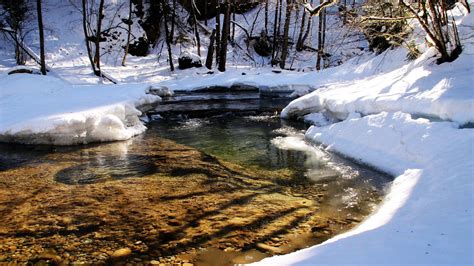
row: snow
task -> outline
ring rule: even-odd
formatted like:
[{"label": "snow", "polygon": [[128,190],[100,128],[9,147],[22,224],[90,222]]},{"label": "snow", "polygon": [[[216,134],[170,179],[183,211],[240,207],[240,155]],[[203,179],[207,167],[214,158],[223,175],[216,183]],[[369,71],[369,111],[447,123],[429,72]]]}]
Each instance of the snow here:
[{"label": "snow", "polygon": [[143,132],[146,128],[139,120],[140,112],[137,107],[159,101],[161,97],[145,94],[147,85],[104,85],[74,86],[66,83],[54,77],[26,74],[17,74],[13,75],[0,75],[1,80],[0,87],[0,141],[16,142],[34,144],[44,144],[67,145],[128,139]]},{"label": "snow", "polygon": [[364,114],[372,114],[384,111],[403,111],[409,113],[455,121],[462,124],[474,121],[474,98],[468,97],[469,91],[465,89],[474,83],[474,78],[470,64],[474,58],[473,56],[463,56],[451,64],[445,64],[438,66],[433,63],[432,49],[421,58],[389,72],[344,83],[334,83],[313,93],[304,96],[291,103],[282,113],[282,117],[288,117],[323,111],[327,111],[339,119],[345,119],[351,112],[358,112]]}]

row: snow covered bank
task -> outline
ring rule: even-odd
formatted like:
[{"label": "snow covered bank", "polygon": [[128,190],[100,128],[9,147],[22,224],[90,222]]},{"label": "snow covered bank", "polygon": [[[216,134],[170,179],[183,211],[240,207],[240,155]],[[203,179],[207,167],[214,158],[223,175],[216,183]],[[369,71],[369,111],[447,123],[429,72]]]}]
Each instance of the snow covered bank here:
[{"label": "snow covered bank", "polygon": [[455,62],[436,65],[433,48],[426,51],[421,58],[413,62],[404,62],[404,55],[401,49],[391,51],[391,64],[382,63],[384,55],[369,60],[356,67],[348,65],[318,73],[324,79],[328,80],[338,74],[346,72],[349,76],[356,77],[359,72],[368,73],[373,70],[371,75],[332,83],[294,101],[283,110],[283,117],[303,117],[314,124],[306,133],[306,138],[313,143],[322,144],[327,148],[389,173],[396,177],[379,209],[356,228],[321,244],[291,254],[269,258],[256,264],[263,265],[315,265],[319,264],[396,265],[474,265],[474,129],[460,126],[474,121],[474,66],[474,38],[472,34],[474,19],[472,14],[457,20],[463,42],[463,53]]},{"label": "snow covered bank", "polygon": [[109,85],[75,86],[67,84],[53,77],[24,74],[16,74],[10,76],[4,75],[0,76],[0,141],[39,144],[69,145],[128,139],[143,132],[146,128],[138,119],[141,114],[137,107],[159,101],[159,97],[145,94],[146,85]]},{"label": "snow covered bank", "polygon": [[398,111],[450,120],[462,123],[474,122],[474,100],[470,88],[474,82],[473,69],[471,64],[474,60],[474,55],[463,56],[451,64],[435,65],[432,58],[434,50],[430,50],[421,58],[402,67],[386,73],[378,74],[362,79],[355,80],[351,82],[334,83],[313,93],[304,96],[291,103],[282,113],[282,117],[288,117],[326,111],[337,118],[344,119],[352,112],[357,112],[363,114],[372,114],[384,111]]},{"label": "snow covered bank", "polygon": [[[400,111],[417,115],[453,121],[463,124],[474,121],[474,100],[472,88],[474,81],[474,69],[472,65],[474,61],[474,39],[472,35],[472,28],[474,24],[474,14],[464,16],[467,11],[459,4],[452,12],[456,18],[463,45],[463,53],[455,62],[438,65],[434,64],[436,52],[434,48],[429,48],[417,61],[405,62],[406,53],[401,48],[393,50],[360,64],[351,65],[347,64],[337,68],[323,71],[313,78],[317,80],[324,80],[330,83],[316,91],[294,101],[283,110],[282,117],[302,116],[310,113],[323,112],[341,120],[346,119],[350,113],[357,112],[365,115],[378,113],[384,111],[395,112]],[[334,78],[340,76],[339,80]]]},{"label": "snow covered bank", "polygon": [[414,119],[408,114],[383,112],[379,114],[347,120],[327,127],[311,127],[305,136],[310,140],[328,145],[328,149],[342,153],[389,172],[397,176],[384,202],[377,212],[355,229],[319,245],[287,255],[266,259],[259,263],[263,265],[280,265],[297,264],[304,265],[327,264],[423,264],[470,265],[474,264],[473,253],[473,209],[474,137],[474,129],[458,129],[456,123],[448,122],[431,122],[425,119]]}]

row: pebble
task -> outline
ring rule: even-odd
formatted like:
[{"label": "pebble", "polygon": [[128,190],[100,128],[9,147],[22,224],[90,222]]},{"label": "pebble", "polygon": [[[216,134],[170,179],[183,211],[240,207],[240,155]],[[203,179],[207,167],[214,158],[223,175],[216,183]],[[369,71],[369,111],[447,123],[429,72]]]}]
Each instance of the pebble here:
[{"label": "pebble", "polygon": [[258,243],[256,246],[261,249],[275,253],[279,253],[282,251],[279,248],[275,247],[262,243]]},{"label": "pebble", "polygon": [[111,256],[111,259],[121,259],[126,257],[132,254],[130,253],[132,252],[130,248],[122,248],[113,252]]},{"label": "pebble", "polygon": [[149,264],[154,265],[158,265],[161,263],[159,261],[153,260],[149,262],[151,263]]}]

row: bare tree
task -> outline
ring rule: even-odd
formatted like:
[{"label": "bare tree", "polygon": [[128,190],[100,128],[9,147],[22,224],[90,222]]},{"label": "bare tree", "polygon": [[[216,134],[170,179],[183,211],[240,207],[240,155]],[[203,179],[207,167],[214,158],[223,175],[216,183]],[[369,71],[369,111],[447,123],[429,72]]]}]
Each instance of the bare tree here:
[{"label": "bare tree", "polygon": [[212,34],[211,32],[209,47],[208,46],[208,51],[206,59],[205,65],[208,69],[212,69],[213,60],[214,48],[215,38],[216,34],[216,30],[214,29],[213,29]]},{"label": "bare tree", "polygon": [[284,69],[288,52],[288,42],[289,28],[291,17],[292,4],[292,0],[287,0],[286,3],[286,7],[285,22],[284,27],[283,40],[282,53],[280,63],[280,68]]},{"label": "bare tree", "polygon": [[162,1],[161,4],[163,12],[164,25],[165,33],[165,40],[167,47],[169,61],[170,67],[170,71],[174,71],[174,66],[172,57],[171,42],[172,37],[168,28],[168,23],[169,25],[168,18],[170,13],[169,6],[167,1]]},{"label": "bare tree", "polygon": [[[236,22],[236,0],[232,0],[232,21]],[[231,40],[232,46],[235,41],[235,31],[236,23],[232,23],[232,31]]]},{"label": "bare tree", "polygon": [[173,4],[172,11],[173,11],[171,23],[171,33],[170,31],[171,40],[170,40],[172,44],[174,36],[175,28],[176,20],[175,22],[176,16],[176,0],[173,0]]},{"label": "bare tree", "polygon": [[193,27],[195,38],[196,43],[197,47],[197,53],[200,57],[201,56],[200,41],[200,37],[198,29],[198,22],[196,16],[197,9],[196,5],[195,0],[191,0],[192,3],[191,8],[191,15],[193,23]]},{"label": "bare tree", "polygon": [[328,1],[319,2],[321,3],[317,6],[313,7],[312,4],[306,2],[305,0],[305,4],[303,5],[307,10],[311,16],[316,16],[324,9],[330,6],[337,4],[338,0],[326,0]]},{"label": "bare tree", "polygon": [[103,73],[101,69],[101,48],[100,43],[107,41],[106,35],[110,35],[112,33],[113,29],[121,27],[121,21],[116,26],[112,23],[117,16],[117,12],[112,17],[111,15],[110,23],[104,28],[102,24],[104,17],[104,13],[105,5],[104,0],[100,0],[98,8],[95,6],[96,2],[93,0],[82,0],[82,6],[81,10],[82,14],[82,23],[87,53],[94,74],[100,78],[103,78],[113,83],[117,82],[111,77]]},{"label": "bare tree", "polygon": [[277,43],[278,35],[277,31],[278,17],[278,10],[280,5],[279,4],[281,0],[277,0],[277,2],[275,6],[274,22],[273,29],[273,35],[272,48],[272,52],[271,65],[273,66],[275,63],[276,55]]},{"label": "bare tree", "polygon": [[43,20],[42,19],[42,11],[41,0],[37,0],[37,12],[38,26],[40,45],[40,56],[41,74],[46,75],[45,53],[44,40]]},{"label": "bare tree", "polygon": [[326,14],[325,10],[321,10],[319,15],[318,36],[318,46],[317,57],[316,68],[318,71],[321,70],[321,60],[323,59],[325,44],[326,23]]},{"label": "bare tree", "polygon": [[104,9],[104,0],[100,0],[99,5],[99,7],[97,17],[97,24],[95,40],[95,48],[94,63],[96,64],[96,68],[99,72],[99,76],[101,76],[101,72],[100,57],[101,56],[100,51],[100,44],[102,36],[101,37],[102,31],[102,21],[104,17],[103,11]]},{"label": "bare tree", "polygon": [[[306,12],[304,8],[303,7],[302,14],[303,12],[300,27],[300,28],[296,45],[296,50],[298,51],[302,51],[303,47],[303,38],[305,29],[306,17]],[[310,21],[307,22],[310,23]]]},{"label": "bare tree", "polygon": [[125,48],[124,55],[122,61],[122,66],[125,66],[125,64],[127,56],[129,49],[131,33],[131,27],[133,23],[132,18],[132,0],[129,0],[129,13],[128,18],[125,23],[126,23],[128,27],[127,30],[127,40]]},{"label": "bare tree", "polygon": [[5,11],[2,15],[4,24],[1,30],[9,35],[14,43],[15,47],[15,58],[17,65],[23,65],[26,63],[27,57],[28,52],[26,52],[23,46],[26,35],[32,30],[27,28],[27,23],[29,20],[29,9],[28,2],[24,0],[3,0],[3,8]]},{"label": "bare tree", "polygon": [[87,4],[87,0],[82,0],[82,19],[83,29],[86,46],[88,57],[91,64],[92,69],[95,75],[100,76],[100,70],[96,69],[92,55],[92,48],[89,39],[89,30],[88,19]]},{"label": "bare tree", "polygon": [[218,66],[218,70],[222,72],[224,72],[226,68],[227,47],[230,31],[231,4],[230,0],[225,0],[225,1],[224,5],[226,9],[224,17],[224,23],[222,27],[222,32],[220,46],[220,53]]},{"label": "bare tree", "polygon": [[417,3],[413,4],[406,2],[406,0],[400,0],[400,4],[408,9],[416,18],[440,54],[440,57],[437,62],[439,64],[454,61],[462,51],[462,47],[460,41],[456,25],[454,20],[450,23],[448,19],[447,9],[444,1],[426,0],[422,0]]},{"label": "bare tree", "polygon": [[264,22],[265,34],[268,35],[268,15],[269,11],[268,2],[270,0],[265,0],[265,4],[264,2],[265,8],[265,13]]},{"label": "bare tree", "polygon": [[217,11],[216,18],[216,23],[215,27],[216,33],[216,65],[220,64],[219,63],[219,61],[221,42],[221,23],[220,16],[221,12],[220,11],[221,7],[220,0],[217,0],[216,7]]},{"label": "bare tree", "polygon": [[[300,46],[301,50],[304,48],[307,37],[308,38],[311,31],[312,23],[313,21],[312,16],[308,16],[308,21],[305,32],[302,38],[300,43],[301,47]],[[311,0],[310,2],[312,5],[313,0]],[[297,48],[298,50],[298,47]]]}]

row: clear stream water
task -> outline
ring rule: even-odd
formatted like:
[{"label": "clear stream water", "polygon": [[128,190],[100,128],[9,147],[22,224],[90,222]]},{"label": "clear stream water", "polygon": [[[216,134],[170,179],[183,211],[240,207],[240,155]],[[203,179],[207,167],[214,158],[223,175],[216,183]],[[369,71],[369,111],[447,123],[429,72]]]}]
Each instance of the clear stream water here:
[{"label": "clear stream water", "polygon": [[322,184],[331,191],[333,199],[331,201],[335,208],[341,208],[361,204],[357,200],[367,199],[361,195],[373,192],[383,194],[383,187],[391,181],[390,177],[341,157],[327,152],[320,148],[307,143],[304,139],[304,133],[307,126],[303,124],[282,120],[275,115],[237,116],[231,114],[224,115],[207,118],[197,118],[181,120],[159,120],[151,123],[149,133],[157,135],[192,147],[217,157],[246,167],[273,170],[289,170],[292,174],[293,178],[291,182],[309,186],[317,184]]},{"label": "clear stream water", "polygon": [[110,262],[113,251],[125,246],[131,248],[132,256],[123,259],[146,262],[154,259],[168,264],[188,261],[199,264],[226,264],[251,262],[269,255],[286,253],[318,243],[352,227],[373,211],[382,198],[384,187],[392,178],[310,145],[304,141],[304,124],[287,124],[274,115],[242,116],[226,114],[208,118],[155,120],[149,123],[147,132],[128,141],[72,147],[31,146],[0,144],[0,262],[31,262],[40,259],[44,251],[52,252],[60,261],[98,263]]}]

